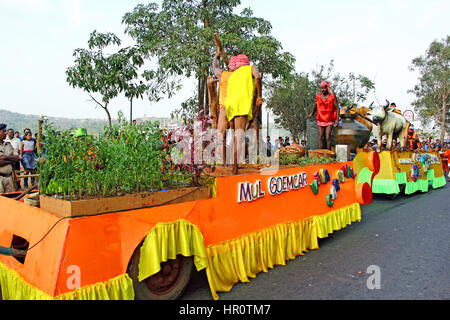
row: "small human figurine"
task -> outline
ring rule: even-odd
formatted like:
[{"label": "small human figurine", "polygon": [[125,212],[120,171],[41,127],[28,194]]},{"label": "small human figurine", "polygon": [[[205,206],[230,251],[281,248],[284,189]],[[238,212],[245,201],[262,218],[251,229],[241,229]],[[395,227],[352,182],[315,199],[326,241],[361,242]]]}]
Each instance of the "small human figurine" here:
[{"label": "small human figurine", "polygon": [[[333,127],[337,127],[339,124],[339,119],[338,115],[340,114],[339,105],[336,97],[331,90],[331,84],[327,82],[323,81],[321,84],[321,93],[318,94],[316,98],[316,102],[312,113],[308,117],[308,119],[311,119],[317,111],[317,124],[319,128],[319,149],[325,149],[331,150],[331,135]],[[326,141],[326,145],[324,145],[324,138]]]},{"label": "small human figurine", "polygon": [[260,108],[263,103],[261,87],[261,74],[256,66],[251,66],[248,57],[244,54],[239,55],[231,58],[227,71],[220,69],[218,59],[221,54],[219,51],[215,57],[213,63],[214,74],[219,81],[220,92],[218,129],[221,134],[223,143],[222,156],[223,164],[226,165],[226,152],[225,147],[226,131],[231,123],[231,129],[234,129],[235,143],[235,153],[233,165],[233,174],[237,174],[238,168],[238,163],[245,161],[245,129],[248,121],[252,120],[253,116],[252,108],[254,99],[255,86],[257,90],[256,106]]}]

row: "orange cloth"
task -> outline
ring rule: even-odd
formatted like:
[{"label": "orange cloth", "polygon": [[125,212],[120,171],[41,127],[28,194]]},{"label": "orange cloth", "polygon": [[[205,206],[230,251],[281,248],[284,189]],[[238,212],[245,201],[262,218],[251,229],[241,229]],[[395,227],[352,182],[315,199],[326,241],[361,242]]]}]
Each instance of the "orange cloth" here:
[{"label": "orange cloth", "polygon": [[221,108],[224,107],[225,107],[225,102],[227,97],[228,81],[229,77],[233,74],[231,73],[233,72],[223,71],[219,84],[219,104]]}]

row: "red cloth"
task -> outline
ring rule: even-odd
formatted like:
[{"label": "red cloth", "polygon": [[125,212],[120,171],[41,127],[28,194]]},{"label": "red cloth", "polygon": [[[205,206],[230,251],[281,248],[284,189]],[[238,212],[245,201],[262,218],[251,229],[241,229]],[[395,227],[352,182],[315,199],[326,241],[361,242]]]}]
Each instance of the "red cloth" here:
[{"label": "red cloth", "polygon": [[317,121],[317,125],[320,127],[324,127],[333,126],[335,122],[336,121],[325,122]]},{"label": "red cloth", "polygon": [[335,99],[336,99],[334,94],[329,94],[327,98],[328,99],[322,99],[322,93],[319,93],[316,98],[317,108],[317,121],[320,122],[324,122],[326,123],[336,121],[337,117],[337,110],[334,105],[335,103]]},{"label": "red cloth", "polygon": [[330,86],[331,84],[325,81],[321,81],[323,82],[321,83],[320,87],[326,87],[330,88]]},{"label": "red cloth", "polygon": [[228,70],[232,72],[243,66],[250,65],[250,61],[248,57],[244,54],[241,54],[237,56],[233,56],[230,60],[228,68],[230,69]]}]

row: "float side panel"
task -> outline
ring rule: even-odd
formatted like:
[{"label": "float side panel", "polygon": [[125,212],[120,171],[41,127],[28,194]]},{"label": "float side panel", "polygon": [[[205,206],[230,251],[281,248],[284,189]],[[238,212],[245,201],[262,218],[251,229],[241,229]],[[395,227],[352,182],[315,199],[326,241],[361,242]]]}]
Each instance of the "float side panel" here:
[{"label": "float side panel", "polygon": [[[313,174],[321,169],[328,169],[332,181],[335,178],[335,174],[344,164],[353,167],[351,162],[319,165],[280,170],[269,175],[254,175],[217,178],[217,197],[211,200],[214,210],[211,214],[211,222],[207,228],[203,228],[204,232],[205,245],[208,246],[217,244],[249,234],[283,223],[301,221],[314,216],[320,216],[356,203],[355,180],[350,178],[340,185],[341,189],[338,193],[338,197],[331,208],[327,204],[326,198],[332,186],[332,182],[320,186],[318,195],[314,195],[309,185],[313,180]],[[307,186],[298,190],[294,190],[273,196],[268,193],[268,180],[272,177],[288,176],[300,173],[307,173]],[[238,203],[238,186],[240,182],[256,183],[261,180],[262,188],[265,192],[265,196],[255,201]]]},{"label": "float side panel", "polygon": [[[58,217],[39,209],[4,197],[0,197],[0,246],[10,247],[13,234],[28,240],[30,248],[43,238],[46,233],[56,224],[51,233],[34,248],[27,252],[24,265],[12,257],[0,256],[0,260],[7,268],[15,271],[28,283],[48,295],[53,296],[55,291],[57,274],[59,269],[60,260],[68,224],[67,220],[59,221]],[[25,299],[28,297],[20,297],[20,292],[16,292],[18,299]]]}]

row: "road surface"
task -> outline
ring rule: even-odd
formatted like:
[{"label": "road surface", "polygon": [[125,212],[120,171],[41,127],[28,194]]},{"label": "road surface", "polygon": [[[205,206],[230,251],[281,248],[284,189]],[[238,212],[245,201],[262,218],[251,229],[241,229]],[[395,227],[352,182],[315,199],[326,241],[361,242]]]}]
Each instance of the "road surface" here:
[{"label": "road surface", "polygon": [[[362,221],[336,232],[328,238],[319,241],[320,249],[311,251],[289,262],[284,266],[278,266],[266,273],[260,273],[248,283],[238,283],[230,293],[219,293],[220,300],[405,300],[450,300],[450,183],[445,187],[425,193],[417,193],[411,196],[399,196],[395,201],[377,195],[370,206],[362,206]],[[206,273],[203,271],[195,274],[181,300],[212,300],[206,277]],[[379,284],[374,280],[378,274]],[[368,289],[368,281],[372,289]]]}]

